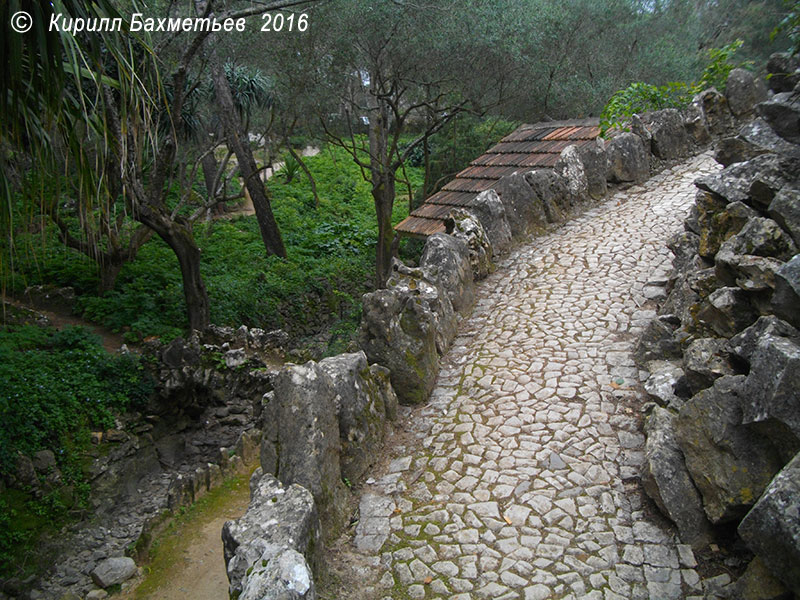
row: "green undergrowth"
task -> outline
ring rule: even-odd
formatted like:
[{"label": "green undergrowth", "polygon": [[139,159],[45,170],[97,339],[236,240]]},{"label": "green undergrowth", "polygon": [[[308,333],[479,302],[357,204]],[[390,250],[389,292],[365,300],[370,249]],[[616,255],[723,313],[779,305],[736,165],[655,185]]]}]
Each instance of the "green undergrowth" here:
[{"label": "green undergrowth", "polygon": [[53,450],[58,472],[40,473],[37,494],[25,482],[0,491],[0,577],[22,573],[33,567],[32,550],[40,535],[65,523],[75,511],[86,508],[90,491],[85,471],[92,458],[86,452],[91,448],[90,431],[114,427],[114,415],[144,405],[152,391],[152,382],[135,355],[110,355],[99,345],[99,338],[83,327],[67,327],[62,330],[27,325],[14,328],[0,328],[0,467],[4,474],[16,473],[19,454],[30,456],[40,450]]},{"label": "green undergrowth", "polygon": [[672,82],[659,86],[641,82],[633,82],[629,86],[614,93],[601,113],[600,124],[603,134],[612,129],[627,131],[630,120],[633,115],[668,108],[683,108],[689,105],[695,95],[709,88],[715,87],[719,92],[724,93],[728,75],[735,67],[746,66],[746,63],[736,63],[732,60],[736,52],[743,44],[742,40],[737,40],[723,47],[708,50],[706,58],[707,63],[699,79],[694,82]]},{"label": "green undergrowth", "polygon": [[[318,155],[304,159],[315,178],[320,202],[316,207],[309,179],[300,171],[289,181],[279,175],[268,182],[273,209],[289,255],[286,259],[266,256],[255,216],[246,216],[195,223],[194,234],[201,251],[201,269],[210,299],[212,322],[222,325],[285,329],[296,339],[328,328],[332,334],[330,354],[343,349],[360,320],[360,297],[373,286],[377,228],[371,187],[345,150],[327,145]],[[44,284],[75,287],[77,295],[75,311],[87,319],[124,334],[127,341],[135,342],[152,335],[168,340],[182,334],[188,324],[179,269],[173,252],[156,235],[142,247],[136,259],[123,267],[113,291],[98,295],[98,272],[91,260],[59,243],[54,226],[46,223],[21,229],[16,235],[14,256],[10,256],[7,247],[1,247],[7,266],[13,262],[14,270],[7,278],[10,291],[20,293],[27,285]],[[407,186],[398,182],[393,221],[398,222],[408,214]],[[413,190],[421,185],[422,169],[410,167],[405,170]]]}]

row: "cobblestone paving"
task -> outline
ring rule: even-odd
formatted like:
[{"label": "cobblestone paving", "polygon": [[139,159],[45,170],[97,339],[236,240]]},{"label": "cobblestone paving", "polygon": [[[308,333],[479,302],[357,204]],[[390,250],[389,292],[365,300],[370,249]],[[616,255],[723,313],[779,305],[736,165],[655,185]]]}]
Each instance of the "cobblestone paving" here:
[{"label": "cobblestone paving", "polygon": [[366,484],[354,543],[385,570],[376,591],[379,598],[441,599],[466,600],[474,598],[541,600],[553,598],[627,599],[713,597],[713,587],[726,581],[700,581],[691,549],[679,543],[669,528],[648,518],[638,480],[643,444],[638,373],[631,358],[635,335],[654,314],[648,299],[658,296],[671,264],[665,240],[680,227],[695,194],[693,179],[718,168],[706,153],[615,196],[553,232],[515,250],[479,288],[478,303],[443,362],[438,382],[429,404],[413,412],[411,426],[419,436],[411,454],[394,459],[383,476]]}]

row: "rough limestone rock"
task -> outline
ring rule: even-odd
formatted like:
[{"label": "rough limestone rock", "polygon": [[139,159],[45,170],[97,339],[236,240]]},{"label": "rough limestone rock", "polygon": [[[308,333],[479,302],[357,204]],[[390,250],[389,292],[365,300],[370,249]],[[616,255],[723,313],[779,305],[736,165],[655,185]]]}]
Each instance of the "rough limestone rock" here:
[{"label": "rough limestone rock", "polygon": [[494,187],[503,205],[510,229],[513,238],[520,238],[537,229],[546,226],[547,219],[544,207],[534,193],[526,179],[524,171],[517,171],[510,175],[501,178]]},{"label": "rough limestone rock", "polygon": [[472,309],[475,299],[475,291],[472,266],[470,262],[469,251],[466,243],[450,235],[438,233],[427,238],[420,260],[420,266],[427,280],[435,284],[440,292],[448,297],[454,310],[467,315]]},{"label": "rough limestone rock", "polygon": [[699,210],[696,204],[692,204],[689,208],[689,211],[685,220],[684,221],[684,230],[700,235],[699,214]]},{"label": "rough limestone rock", "polygon": [[370,361],[388,367],[391,372],[391,382],[400,402],[404,404],[418,404],[426,401],[433,388],[438,371],[438,355],[436,347],[436,316],[417,293],[405,293],[399,290],[383,289],[364,295],[362,299],[363,308],[361,326],[359,333],[359,344]]},{"label": "rough limestone rock", "polygon": [[792,339],[800,344],[800,332],[790,324],[773,315],[761,316],[755,323],[729,340],[728,345],[728,352],[742,360],[749,366],[761,340],[768,337],[783,337]]},{"label": "rough limestone rock", "polygon": [[712,136],[719,136],[729,132],[733,125],[733,117],[728,102],[724,96],[714,88],[710,88],[700,93],[694,98],[693,103],[699,104],[702,108],[708,130]]},{"label": "rough limestone rock", "polygon": [[703,510],[701,498],[686,468],[683,455],[675,438],[675,413],[657,406],[648,417],[645,424],[646,441],[645,446],[645,458],[642,471],[642,484],[646,492],[654,501],[661,511],[677,525],[682,541],[691,545],[697,549],[704,547],[711,539],[710,527]]},{"label": "rough limestone rock", "polygon": [[730,202],[742,202],[758,210],[765,211],[779,190],[786,186],[795,187],[800,176],[800,159],[768,153],[756,157],[748,161],[734,164],[715,174],[697,179],[695,185],[701,189],[715,193]]},{"label": "rough limestone rock", "polygon": [[588,198],[589,194],[589,181],[580,150],[574,144],[566,148],[561,152],[560,156],[555,165],[553,171],[564,178],[569,195],[569,201],[571,206],[575,206]]},{"label": "rough limestone rock", "polygon": [[650,361],[647,368],[651,373],[643,385],[648,397],[663,407],[669,407],[676,410],[680,408],[685,401],[676,394],[676,389],[683,386],[685,381],[684,372],[677,363],[665,361]]},{"label": "rough limestone rock", "polygon": [[758,115],[769,124],[776,134],[785,140],[795,144],[800,143],[800,93],[795,91],[776,94],[770,100],[760,103],[757,107]]},{"label": "rough limestone rock", "polygon": [[[246,513],[238,519],[226,522],[221,531],[230,595],[249,593],[255,599],[278,598],[288,600],[315,598],[315,594],[311,577],[312,568],[319,558],[317,554],[320,548],[320,525],[315,503],[311,493],[299,484],[285,486],[272,476],[258,468],[250,481],[251,499]],[[290,562],[277,560],[282,556],[289,558]],[[256,590],[264,590],[260,595],[255,595]]]},{"label": "rough limestone rock", "polygon": [[760,558],[756,557],[749,564],[745,572],[734,584],[732,598],[736,600],[790,600],[790,593],[784,585],[772,575]]},{"label": "rough limestone rock", "polygon": [[717,144],[715,150],[715,159],[725,167],[737,162],[744,162],[765,153],[775,153],[797,158],[800,157],[800,146],[791,143],[778,136],[763,119],[757,118],[742,126],[736,136],[722,139]]},{"label": "rough limestone rock", "polygon": [[454,237],[464,242],[468,248],[470,265],[472,269],[474,281],[481,280],[494,270],[494,266],[492,262],[493,251],[491,243],[480,221],[471,213],[463,209],[455,209],[450,213],[447,223],[452,222],[452,227],[448,227],[448,232]]},{"label": "rough limestone rock", "polygon": [[752,509],[739,524],[738,533],[750,548],[764,563],[774,576],[780,580],[797,595],[800,595],[800,455],[796,455],[778,474]]},{"label": "rough limestone rock", "polygon": [[734,254],[746,254],[765,257],[772,257],[782,261],[788,260],[797,253],[797,248],[791,238],[774,220],[761,217],[751,217],[736,235],[727,240],[723,245],[727,250]]},{"label": "rough limestone rock", "polygon": [[710,294],[697,313],[697,322],[709,328],[721,337],[729,338],[749,326],[757,319],[758,315],[746,292],[738,288],[724,287],[716,290]]},{"label": "rough limestone rock", "polygon": [[597,137],[593,143],[582,146],[578,152],[582,160],[587,181],[588,193],[590,197],[596,200],[605,197],[607,190],[607,179],[608,163],[604,139]]},{"label": "rough limestone rock", "polygon": [[741,230],[750,218],[758,216],[757,212],[742,202],[732,202],[726,205],[724,199],[711,193],[701,192],[695,197],[699,212],[698,221],[701,229],[698,252],[703,258],[713,259],[720,248],[721,244]]},{"label": "rough limestone rock", "polygon": [[544,210],[547,221],[551,223],[562,222],[565,218],[565,213],[569,210],[571,201],[566,179],[551,169],[538,169],[525,173],[525,179]]},{"label": "rough limestone rock", "polygon": [[348,492],[342,481],[340,464],[341,446],[337,416],[338,409],[336,389],[325,371],[314,360],[302,365],[288,365],[279,371],[274,381],[275,400],[277,404],[278,440],[278,479],[286,485],[297,483],[309,490],[314,498],[326,536],[335,533],[344,524]]},{"label": "rough limestone rock", "polygon": [[669,160],[685,156],[689,150],[689,139],[683,124],[683,120],[680,113],[677,109],[663,109],[643,116],[643,121],[651,136],[652,153],[658,158],[665,160]]},{"label": "rough limestone rock", "polygon": [[469,211],[477,217],[483,228],[491,244],[494,256],[504,255],[511,247],[512,234],[505,208],[498,194],[493,188],[477,195],[470,204]]},{"label": "rough limestone rock", "polygon": [[434,316],[436,346],[439,354],[443,356],[456,336],[458,321],[449,295],[440,289],[435,283],[429,280],[424,270],[419,268],[411,268],[395,258],[392,264],[392,272],[387,284],[387,288],[396,290],[407,296],[414,296],[421,301],[424,305]]},{"label": "rough limestone rock", "polygon": [[726,375],[733,375],[734,371],[725,353],[728,341],[718,338],[701,338],[693,341],[684,351],[683,363],[686,381],[690,390],[693,395],[704,389],[711,387],[716,379]]},{"label": "rough limestone rock", "polygon": [[768,213],[781,227],[784,231],[788,233],[794,242],[796,247],[800,247],[800,190],[789,188],[783,188],[776,194],[768,208]]},{"label": "rough limestone rock", "polygon": [[746,377],[740,375],[718,378],[712,387],[697,394],[681,408],[676,424],[676,438],[685,458],[687,468],[702,497],[704,509],[709,520],[715,524],[734,521],[742,517],[756,501],[783,463],[770,443],[746,425],[742,425],[742,387]]},{"label": "rough limestone rock", "polygon": [[633,182],[640,183],[646,180],[650,175],[649,163],[644,143],[640,137],[630,132],[624,132],[611,139],[606,145],[608,181],[619,183]]},{"label": "rough limestone rock", "polygon": [[387,409],[387,404],[397,404],[396,397],[384,398],[384,390],[394,397],[391,387],[385,390],[376,382],[367,362],[366,355],[362,352],[342,354],[324,359],[318,364],[330,378],[337,395],[339,433],[342,451],[340,459],[341,476],[354,483],[358,482],[377,457],[383,445],[385,429],[385,422],[391,409]]},{"label": "rough limestone rock", "polygon": [[313,575],[302,554],[290,548],[271,544],[264,546],[261,556],[253,562],[252,569],[244,580],[244,588],[237,600],[315,600],[316,594],[313,579]]},{"label": "rough limestone rock", "polygon": [[765,86],[761,79],[757,78],[750,72],[744,69],[736,68],[731,71],[728,76],[725,89],[725,95],[730,109],[733,114],[739,118],[751,114],[754,110],[757,104],[767,99],[767,91]]},{"label": "rough limestone rock", "polygon": [[649,361],[667,360],[681,357],[681,345],[675,338],[675,330],[680,322],[672,315],[662,315],[647,324],[638,341],[634,354],[634,359],[637,365],[645,367]]},{"label": "rough limestone rock", "polygon": [[776,274],[783,264],[779,260],[772,258],[748,255],[732,254],[724,244],[717,256],[716,264],[718,279],[728,285],[736,285],[747,292],[768,292],[775,288]]},{"label": "rough limestone rock", "polygon": [[102,588],[107,588],[121,583],[131,578],[137,572],[137,568],[133,559],[128,557],[111,557],[103,560],[93,569],[90,575],[95,584]]},{"label": "rough limestone rock", "polygon": [[667,242],[667,246],[673,253],[672,265],[676,275],[680,276],[694,270],[697,265],[696,259],[701,238],[695,234],[689,231],[682,231],[670,237]]},{"label": "rough limestone rock", "polygon": [[775,291],[771,300],[774,313],[794,326],[800,328],[800,255],[796,255],[784,265],[775,273]]},{"label": "rough limestone rock", "polygon": [[772,335],[766,335],[759,340],[750,359],[750,371],[744,385],[744,396],[747,400],[743,405],[743,424],[754,423],[760,424],[759,431],[769,437],[784,456],[790,456],[800,450],[800,345],[796,339]]},{"label": "rough limestone rock", "polygon": [[723,287],[717,278],[714,268],[707,268],[694,271],[687,276],[687,283],[692,290],[697,293],[701,299],[705,299],[718,288]]},{"label": "rough limestone rock", "polygon": [[699,99],[696,99],[682,110],[684,126],[690,138],[696,145],[701,146],[707,144],[711,139],[702,105]]},{"label": "rough limestone rock", "polygon": [[779,52],[771,55],[768,60],[767,69],[770,75],[767,80],[770,89],[777,93],[792,91],[800,80],[800,56],[793,56],[787,52]]}]

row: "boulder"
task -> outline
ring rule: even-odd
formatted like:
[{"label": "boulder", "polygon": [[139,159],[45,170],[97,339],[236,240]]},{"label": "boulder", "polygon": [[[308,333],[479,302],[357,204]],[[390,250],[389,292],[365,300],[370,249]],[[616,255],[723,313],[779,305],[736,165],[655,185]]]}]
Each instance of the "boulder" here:
[{"label": "boulder", "polygon": [[672,251],[673,255],[672,263],[675,273],[680,276],[694,270],[697,265],[696,259],[700,242],[700,237],[693,233],[688,231],[682,231],[669,238],[667,242],[667,247]]},{"label": "boulder", "polygon": [[338,409],[336,388],[324,369],[312,360],[303,365],[286,365],[276,376],[274,382],[278,429],[278,479],[285,485],[298,484],[310,491],[314,498],[325,534],[334,536],[343,525],[346,517],[348,492],[342,481],[340,464],[341,446],[337,416]]},{"label": "boulder", "polygon": [[724,244],[717,256],[716,267],[719,280],[728,285],[736,285],[747,292],[767,292],[775,288],[775,277],[782,264],[779,260],[772,258],[748,255],[741,255],[730,253]]},{"label": "boulder", "polygon": [[726,375],[733,375],[734,371],[726,355],[727,340],[716,338],[701,338],[693,341],[685,350],[683,358],[684,371],[687,383],[692,395],[712,386],[715,380]]},{"label": "boulder", "polygon": [[[757,212],[742,202],[732,202],[726,205],[722,199],[710,193],[698,194],[697,203],[700,213],[699,220],[701,231],[698,247],[698,254],[707,259],[713,259],[723,242],[740,232],[750,218],[758,216]],[[703,201],[699,200],[702,195]],[[725,208],[720,208],[721,204]]]},{"label": "boulder", "polygon": [[539,203],[543,206],[547,222],[554,223],[563,222],[565,214],[570,208],[570,195],[565,178],[550,169],[538,169],[525,173],[525,179],[532,190]]},{"label": "boulder", "polygon": [[504,255],[511,247],[512,234],[505,208],[498,194],[493,188],[480,193],[473,199],[468,208],[471,213],[475,215],[482,226],[491,244],[494,256]]},{"label": "boulder", "polygon": [[[242,594],[249,587],[252,599],[279,598],[283,599],[314,598],[311,570],[319,559],[320,541],[320,525],[316,506],[311,493],[299,484],[283,485],[275,477],[263,473],[259,467],[250,481],[251,495],[248,509],[241,518],[225,522],[222,531],[222,540],[230,595]],[[252,595],[255,589],[262,586],[265,582],[271,582],[270,594]],[[291,565],[277,560],[282,554],[291,558]],[[306,579],[310,582],[309,589],[302,593]]]},{"label": "boulder", "polygon": [[731,112],[737,117],[742,117],[751,114],[757,104],[767,99],[767,92],[766,87],[762,81],[747,70],[739,68],[735,68],[729,73],[725,88],[725,97]]},{"label": "boulder", "polygon": [[795,595],[800,595],[800,455],[797,455],[781,470],[770,484],[762,496],[738,526],[738,533],[752,551],[759,557],[774,576],[785,584]]},{"label": "boulder", "polygon": [[705,299],[717,289],[723,286],[717,278],[714,268],[706,268],[690,272],[687,278],[687,285],[698,295],[700,299]]},{"label": "boulder", "polygon": [[774,220],[761,217],[750,217],[738,233],[726,241],[723,245],[727,251],[733,254],[745,254],[766,257],[772,257],[782,261],[788,260],[797,253],[797,248],[791,238]]},{"label": "boulder", "polygon": [[596,200],[605,197],[607,190],[607,177],[608,163],[604,140],[598,136],[592,143],[581,146],[579,150],[579,154],[582,161],[587,181],[588,193],[590,197]]},{"label": "boulder", "polygon": [[387,283],[387,288],[398,291],[405,296],[413,296],[421,302],[425,308],[433,314],[434,319],[436,346],[439,354],[443,355],[449,347],[457,332],[457,318],[448,294],[442,291],[432,282],[427,277],[426,273],[421,268],[411,268],[395,258],[392,264],[392,272]]},{"label": "boulder", "polygon": [[756,157],[748,161],[731,165],[719,173],[699,178],[695,181],[695,185],[702,190],[713,192],[730,202],[742,202],[760,211],[766,210],[779,190],[786,186],[795,187],[800,176],[800,159],[768,153]]},{"label": "boulder", "polygon": [[758,348],[758,344],[761,339],[778,336],[793,339],[800,344],[800,332],[790,324],[773,315],[760,317],[755,323],[728,341],[728,353],[747,363],[748,369],[754,354]]},{"label": "boulder", "polygon": [[[339,435],[341,443],[340,467],[342,477],[353,483],[358,482],[377,457],[383,445],[387,412],[384,392],[374,379],[363,352],[343,354],[324,359],[318,364],[330,377],[337,396]],[[387,392],[393,396],[393,392],[389,386]],[[396,398],[387,401],[396,404]]]},{"label": "boulder", "polygon": [[776,134],[770,126],[762,119],[757,118],[742,126],[736,136],[722,139],[717,144],[715,151],[715,159],[725,167],[737,162],[744,162],[765,153],[775,153],[797,158],[800,157],[800,147],[785,140]]},{"label": "boulder", "polygon": [[661,312],[670,315],[674,315],[682,326],[683,331],[679,330],[676,334],[676,340],[679,341],[685,337],[685,332],[691,329],[696,329],[696,313],[698,305],[702,300],[700,296],[690,287],[689,283],[692,276],[692,270],[688,273],[680,274],[673,284],[666,298],[661,305]]},{"label": "boulder", "polygon": [[758,114],[774,131],[780,137],[794,144],[800,143],[800,93],[795,91],[776,94],[770,99],[757,105]]},{"label": "boulder", "polygon": [[436,317],[417,294],[390,289],[384,289],[363,295],[363,307],[362,318],[358,341],[370,362],[377,363],[390,369],[392,386],[402,404],[418,404],[426,401],[433,388],[438,371],[438,355],[436,347]]},{"label": "boulder", "polygon": [[646,493],[652,498],[663,514],[676,524],[682,541],[698,549],[705,547],[711,540],[710,527],[704,513],[700,495],[688,473],[682,452],[675,438],[675,414],[666,409],[657,406],[647,418],[645,424],[646,441],[645,446],[645,458],[642,471],[642,485]]},{"label": "boulder", "polygon": [[613,137],[606,145],[607,171],[609,181],[619,183],[633,182],[638,183],[644,182],[650,175],[649,163],[644,143],[640,137],[630,132],[625,132]]},{"label": "boulder", "polygon": [[707,144],[711,139],[710,133],[708,129],[704,112],[699,99],[691,103],[682,111],[683,115],[684,127],[691,140],[697,145],[701,146]]},{"label": "boulder", "polygon": [[90,575],[95,584],[102,588],[107,588],[121,583],[129,579],[135,575],[137,571],[136,565],[133,559],[128,557],[111,557],[103,560],[91,571]]},{"label": "boulder", "polygon": [[770,89],[777,93],[792,91],[800,80],[800,57],[791,54],[787,52],[778,52],[771,55],[768,60],[767,65],[767,69],[770,75],[767,80]]},{"label": "boulder", "polygon": [[723,287],[712,292],[697,311],[697,323],[709,328],[721,337],[729,338],[749,326],[757,319],[758,315],[746,292],[739,288]]},{"label": "boulder", "polygon": [[732,598],[736,600],[791,600],[791,594],[782,583],[771,574],[760,558],[755,557],[749,564],[743,575],[734,583]]},{"label": "boulder", "polygon": [[677,318],[665,315],[651,320],[647,325],[639,338],[634,354],[634,361],[641,367],[645,367],[649,361],[664,360],[681,357],[681,346],[675,338],[675,332],[678,323]]},{"label": "boulder", "polygon": [[800,190],[793,188],[782,188],[774,197],[768,208],[768,213],[792,239],[796,247],[800,247]]},{"label": "boulder", "polygon": [[759,424],[759,431],[770,439],[782,455],[788,459],[800,450],[800,347],[799,340],[775,335],[765,335],[759,339],[754,351],[750,357],[750,371],[744,385],[743,424]]},{"label": "boulder", "polygon": [[648,365],[649,375],[644,384],[644,388],[649,398],[663,407],[668,407],[678,410],[685,401],[676,394],[676,390],[685,384],[684,371],[676,363],[665,361],[650,361]]},{"label": "boulder", "polygon": [[690,206],[686,219],[684,221],[684,230],[699,235],[701,230],[700,231],[699,218],[699,210],[696,203]]},{"label": "boulder", "polygon": [[693,104],[699,105],[702,109],[706,125],[710,134],[715,137],[723,135],[730,131],[733,126],[733,117],[731,110],[725,97],[714,88],[710,88],[698,94],[693,100]]},{"label": "boulder", "polygon": [[262,555],[252,563],[251,569],[243,580],[243,589],[237,600],[315,600],[316,594],[312,573],[302,554],[292,549],[272,544],[263,545]]},{"label": "boulder", "polygon": [[664,109],[643,115],[643,122],[651,137],[652,155],[664,160],[670,160],[684,156],[689,152],[689,139],[683,124],[683,120],[680,113],[677,109]]},{"label": "boulder", "polygon": [[771,300],[773,310],[775,314],[795,327],[800,328],[800,255],[796,255],[786,263],[775,273],[775,291]]},{"label": "boulder", "polygon": [[571,206],[575,206],[588,198],[589,192],[589,181],[581,154],[577,146],[571,145],[563,150],[553,169],[556,174],[561,176],[565,182],[569,197],[569,202]]},{"label": "boulder", "polygon": [[685,458],[687,468],[702,497],[705,512],[711,522],[715,524],[739,520],[755,502],[782,465],[780,458],[767,440],[742,423],[743,385],[745,377],[740,375],[718,378],[712,387],[698,393],[681,408],[675,427],[676,438]]},{"label": "boulder", "polygon": [[513,238],[520,238],[537,229],[543,228],[548,223],[544,207],[537,197],[526,179],[524,171],[517,171],[498,180],[494,187],[503,205],[510,229]]},{"label": "boulder", "polygon": [[427,237],[419,263],[426,280],[436,285],[440,293],[448,297],[454,310],[467,315],[471,310],[475,300],[475,294],[473,274],[467,244],[453,236],[442,233],[438,233]]},{"label": "boulder", "polygon": [[450,214],[446,223],[449,234],[465,243],[469,254],[469,261],[472,269],[474,281],[481,280],[494,270],[494,266],[492,262],[493,251],[491,243],[480,221],[471,213],[463,209],[454,209]]}]

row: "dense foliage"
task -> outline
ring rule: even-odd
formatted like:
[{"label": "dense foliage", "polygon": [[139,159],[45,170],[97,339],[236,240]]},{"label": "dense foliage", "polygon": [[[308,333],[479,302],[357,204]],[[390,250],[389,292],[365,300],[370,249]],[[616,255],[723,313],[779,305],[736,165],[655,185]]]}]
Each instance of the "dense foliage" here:
[{"label": "dense foliage", "polygon": [[[223,325],[286,329],[297,337],[322,329],[325,325],[339,328],[339,342],[345,342],[360,317],[360,296],[370,289],[376,232],[369,186],[344,150],[332,146],[305,160],[316,181],[321,204],[316,208],[308,179],[300,172],[289,181],[278,175],[268,182],[277,219],[283,232],[289,258],[266,256],[254,216],[224,218],[196,224],[195,233],[201,253],[201,266],[211,301],[212,322]],[[131,342],[154,334],[169,339],[183,333],[187,320],[181,292],[181,280],[171,251],[164,242],[155,237],[142,247],[136,260],[123,266],[115,289],[100,296],[97,291],[98,266],[82,254],[59,244],[52,226],[42,234],[17,234],[16,271],[10,280],[12,291],[21,292],[26,286],[41,283],[75,286],[78,297],[76,310],[80,314],[115,331],[124,332]],[[412,190],[421,186],[421,168],[406,168]],[[408,212],[407,202],[397,202],[393,223],[399,222]],[[11,259],[6,246],[6,261]]]},{"label": "dense foliage", "polygon": [[601,116],[601,128],[604,133],[612,128],[625,129],[632,115],[667,108],[682,108],[688,105],[697,93],[712,87],[724,93],[727,79],[731,70],[738,66],[744,66],[744,63],[734,63],[733,56],[743,44],[742,40],[737,40],[721,48],[708,50],[708,62],[698,80],[692,83],[680,82],[670,82],[661,86],[640,82],[635,82],[613,94],[603,109]]}]

